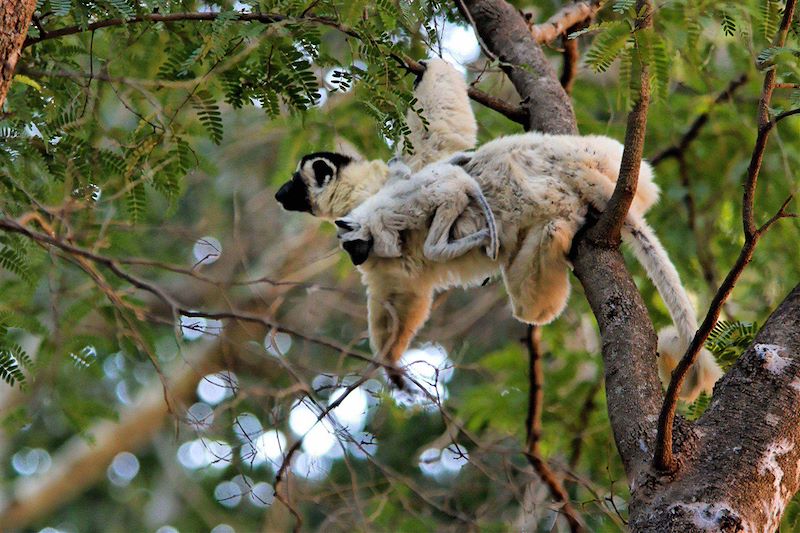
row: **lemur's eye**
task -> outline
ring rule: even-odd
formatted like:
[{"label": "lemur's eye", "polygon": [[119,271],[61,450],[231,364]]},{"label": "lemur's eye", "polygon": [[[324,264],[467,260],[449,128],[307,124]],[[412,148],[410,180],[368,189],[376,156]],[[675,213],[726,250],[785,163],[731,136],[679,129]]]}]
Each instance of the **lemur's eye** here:
[{"label": "lemur's eye", "polygon": [[317,185],[320,187],[324,186],[330,179],[334,175],[335,169],[331,164],[321,159],[319,159],[313,162],[312,167]]}]

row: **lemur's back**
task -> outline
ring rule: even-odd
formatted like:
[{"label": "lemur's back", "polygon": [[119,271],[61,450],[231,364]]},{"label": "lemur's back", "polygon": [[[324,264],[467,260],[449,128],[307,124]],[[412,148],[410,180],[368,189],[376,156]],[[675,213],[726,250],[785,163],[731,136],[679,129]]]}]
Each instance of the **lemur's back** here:
[{"label": "lemur's back", "polygon": [[[564,186],[575,189],[582,197],[590,199],[595,206],[602,209],[613,191],[618,175],[624,146],[614,139],[602,136],[549,135],[538,133],[528,133],[504,137],[487,143],[474,152],[472,159],[465,167],[481,186],[490,204],[500,206],[507,204],[507,208],[513,208],[512,203],[527,195],[524,190],[537,181],[560,188]],[[649,209],[658,198],[659,190],[653,181],[652,168],[646,163],[642,163],[638,188],[632,211],[641,215]]]}]

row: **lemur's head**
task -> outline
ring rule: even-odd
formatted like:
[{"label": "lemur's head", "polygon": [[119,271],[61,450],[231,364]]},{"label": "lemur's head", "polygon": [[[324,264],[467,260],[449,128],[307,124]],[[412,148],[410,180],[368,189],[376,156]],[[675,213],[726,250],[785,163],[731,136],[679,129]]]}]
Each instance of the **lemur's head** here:
[{"label": "lemur's head", "polygon": [[325,204],[330,195],[325,193],[329,186],[335,183],[339,176],[342,169],[352,162],[352,157],[343,154],[330,152],[317,152],[304,156],[299,163],[291,179],[281,186],[274,198],[287,210],[292,211],[307,212],[318,216],[331,210]]}]

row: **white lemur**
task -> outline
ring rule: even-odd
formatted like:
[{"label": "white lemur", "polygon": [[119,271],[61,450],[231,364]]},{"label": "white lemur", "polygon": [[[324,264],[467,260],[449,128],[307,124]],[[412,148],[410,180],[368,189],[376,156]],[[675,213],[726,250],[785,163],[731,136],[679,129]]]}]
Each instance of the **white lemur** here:
[{"label": "white lemur", "polygon": [[[425,255],[426,227],[404,231],[400,258],[388,258],[369,253],[369,244],[359,239],[342,242],[349,253],[354,245],[370,257],[359,268],[368,293],[370,339],[373,349],[395,363],[407,348],[419,327],[428,319],[434,291],[451,286],[475,284],[500,270],[510,299],[514,316],[525,323],[546,324],[561,314],[569,295],[568,256],[574,235],[581,226],[589,207],[603,211],[616,183],[623,147],[619,142],[603,136],[577,136],[531,133],[504,137],[491,141],[460,160],[465,171],[476,180],[495,216],[500,246],[498,260],[493,260],[476,248],[445,262],[435,262]],[[390,171],[383,161],[360,161],[340,154],[318,153],[303,157],[293,177],[275,196],[287,209],[305,211],[330,220],[349,216],[351,211],[377,193],[385,185]],[[660,372],[666,380],[696,331],[696,316],[676,271],[651,228],[644,222],[643,215],[656,202],[659,193],[649,164],[642,163],[637,192],[623,228],[623,237],[645,268],[665,302],[677,329],[668,328],[659,335]],[[424,88],[426,74],[417,88],[418,101],[440,97],[453,100],[455,92],[463,94],[465,105],[452,114],[438,115],[435,108],[423,109],[430,124],[447,121],[446,131],[458,132],[463,120],[449,121],[454,116],[472,116],[464,84]],[[709,391],[722,372],[711,355],[703,350],[682,391],[683,398],[692,399],[702,390]],[[466,236],[456,222],[451,235],[455,240]],[[443,152],[448,155],[469,145]],[[424,96],[419,91],[433,89]]]}]

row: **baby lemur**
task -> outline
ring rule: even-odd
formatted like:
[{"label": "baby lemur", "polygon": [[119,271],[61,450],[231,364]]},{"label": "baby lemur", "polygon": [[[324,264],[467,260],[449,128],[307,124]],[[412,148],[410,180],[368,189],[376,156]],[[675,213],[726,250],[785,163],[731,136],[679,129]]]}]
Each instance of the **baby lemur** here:
[{"label": "baby lemur", "polygon": [[[370,253],[386,258],[396,258],[402,255],[401,232],[428,229],[422,252],[431,261],[444,262],[460,256],[478,246],[485,245],[488,257],[496,261],[499,247],[494,216],[477,182],[459,166],[450,162],[432,163],[415,173],[399,159],[389,162],[390,176],[387,183],[379,192],[368,198],[344,217],[336,220],[343,246],[356,266],[363,263]],[[457,220],[459,225],[458,232],[469,234],[456,238],[452,238]],[[467,209],[471,203],[477,206],[478,212]]]}]

